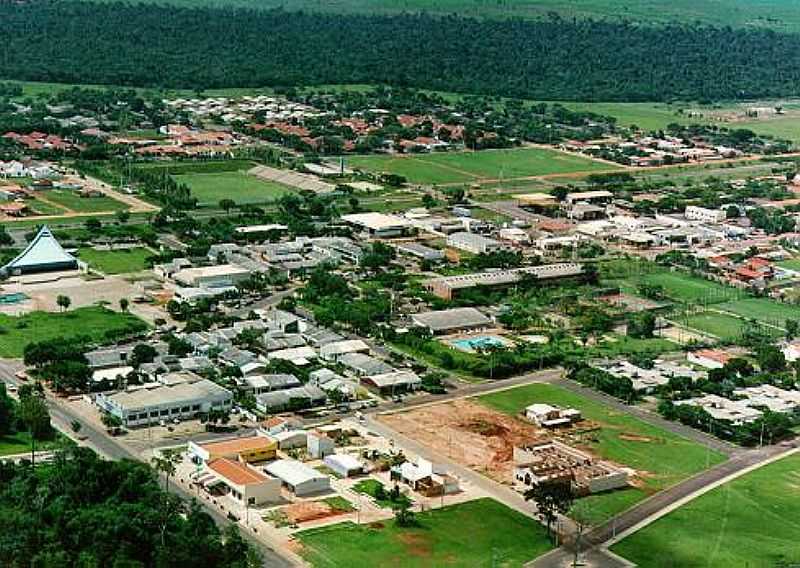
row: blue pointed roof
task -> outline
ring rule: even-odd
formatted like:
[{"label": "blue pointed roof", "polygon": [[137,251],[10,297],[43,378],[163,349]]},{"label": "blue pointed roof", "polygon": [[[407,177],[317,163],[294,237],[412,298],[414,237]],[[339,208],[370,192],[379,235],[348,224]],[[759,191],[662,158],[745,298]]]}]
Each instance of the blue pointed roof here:
[{"label": "blue pointed roof", "polygon": [[50,265],[55,266],[62,266],[70,264],[77,264],[77,259],[63,249],[47,226],[43,226],[39,232],[23,252],[3,267],[3,271],[12,272],[16,270],[37,269],[45,268]]}]

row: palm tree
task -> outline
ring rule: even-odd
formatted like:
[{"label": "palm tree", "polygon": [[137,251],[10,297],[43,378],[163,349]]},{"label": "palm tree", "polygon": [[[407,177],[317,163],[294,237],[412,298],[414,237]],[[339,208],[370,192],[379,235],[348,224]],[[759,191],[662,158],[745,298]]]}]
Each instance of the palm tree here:
[{"label": "palm tree", "polygon": [[181,459],[181,454],[179,450],[175,449],[168,449],[163,451],[158,455],[154,456],[151,460],[152,465],[157,471],[165,476],[165,491],[169,491],[169,479],[176,473],[177,465]]}]

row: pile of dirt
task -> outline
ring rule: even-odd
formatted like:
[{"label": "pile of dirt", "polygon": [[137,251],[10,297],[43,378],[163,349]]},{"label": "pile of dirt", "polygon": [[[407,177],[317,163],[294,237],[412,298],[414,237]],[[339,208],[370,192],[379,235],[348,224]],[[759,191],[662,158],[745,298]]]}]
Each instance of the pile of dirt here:
[{"label": "pile of dirt", "polygon": [[291,524],[297,524],[322,519],[341,514],[341,511],[336,511],[328,504],[323,501],[309,501],[305,502],[299,502],[286,506],[283,510]]},{"label": "pile of dirt", "polygon": [[380,419],[399,432],[427,446],[436,452],[472,469],[483,473],[501,482],[510,483],[512,479],[512,455],[515,446],[547,441],[550,437],[547,432],[533,425],[483,406],[471,400],[464,399],[442,404],[434,405],[394,414],[384,415]]}]

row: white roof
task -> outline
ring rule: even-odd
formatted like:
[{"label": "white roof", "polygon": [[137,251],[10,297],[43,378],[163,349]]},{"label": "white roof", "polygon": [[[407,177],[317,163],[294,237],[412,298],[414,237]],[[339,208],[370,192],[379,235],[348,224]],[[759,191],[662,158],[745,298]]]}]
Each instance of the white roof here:
[{"label": "white roof", "polygon": [[267,465],[265,469],[269,474],[280,479],[284,482],[290,485],[295,486],[311,481],[319,479],[326,479],[327,476],[312,468],[296,460],[283,459],[272,462]]},{"label": "white roof", "polygon": [[58,242],[48,227],[44,226],[23,252],[6,265],[4,269],[9,270],[53,264],[77,263],[76,258],[64,250]]},{"label": "white roof", "polygon": [[369,347],[363,340],[357,339],[352,340],[346,340],[329,343],[320,347],[320,355],[323,357],[354,352],[368,351]]},{"label": "white roof", "polygon": [[385,387],[395,385],[411,385],[420,383],[421,381],[420,377],[415,373],[411,371],[400,371],[396,371],[365,377],[377,387]]},{"label": "white roof", "polygon": [[374,230],[401,228],[405,227],[409,225],[408,221],[399,216],[373,212],[365,213],[351,214],[342,216],[342,220],[349,223],[365,227]]},{"label": "white roof", "polygon": [[112,368],[96,370],[92,375],[92,380],[99,382],[105,380],[113,380],[120,376],[125,377],[135,369],[131,366],[120,366]]},{"label": "white roof", "polygon": [[346,470],[355,470],[364,468],[362,462],[350,455],[346,454],[333,454],[325,457],[323,461],[328,464],[335,464]]}]

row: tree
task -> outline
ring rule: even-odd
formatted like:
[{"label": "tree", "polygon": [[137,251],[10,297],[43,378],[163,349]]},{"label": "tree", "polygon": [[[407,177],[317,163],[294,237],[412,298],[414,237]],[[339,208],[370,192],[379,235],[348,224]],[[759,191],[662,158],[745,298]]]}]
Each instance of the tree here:
[{"label": "tree", "polygon": [[122,209],[122,210],[117,211],[116,216],[118,221],[122,224],[123,224],[127,223],[131,216],[130,212],[127,210]]},{"label": "tree", "polygon": [[395,515],[395,522],[400,527],[407,527],[414,526],[416,523],[415,513],[411,510],[411,504],[404,500],[398,502],[394,509]]},{"label": "tree", "polygon": [[158,354],[157,350],[151,345],[144,343],[140,343],[135,346],[129,361],[132,367],[138,368],[141,364],[153,362]]},{"label": "tree", "polygon": [[130,303],[128,299],[126,298],[121,298],[119,301],[119,305],[122,312],[127,313],[129,308]]},{"label": "tree", "polygon": [[224,210],[225,210],[226,214],[237,205],[234,200],[228,198],[224,198],[219,201],[219,207]]},{"label": "tree", "polygon": [[109,433],[116,434],[123,425],[122,420],[117,416],[107,412],[105,412],[101,417],[101,422],[107,429]]},{"label": "tree", "polygon": [[795,338],[800,330],[800,322],[797,320],[786,319],[785,324],[786,333],[785,335],[787,340],[791,340]]},{"label": "tree", "polygon": [[156,471],[165,476],[165,491],[169,491],[169,482],[171,477],[174,476],[177,470],[177,466],[181,460],[181,451],[178,449],[171,448],[162,451],[151,459],[151,463]]},{"label": "tree", "polygon": [[70,423],[70,427],[73,433],[77,434],[81,431],[82,427],[82,424],[78,421],[73,419]]},{"label": "tree", "polygon": [[535,502],[539,519],[546,524],[548,535],[553,540],[552,525],[558,519],[558,515],[565,515],[571,508],[575,498],[573,486],[573,479],[568,477],[539,482],[524,493],[524,499]]},{"label": "tree", "polygon": [[56,303],[60,308],[62,312],[63,312],[69,308],[71,304],[71,300],[68,296],[64,295],[58,295],[56,299]]},{"label": "tree", "polygon": [[37,388],[30,385],[25,385],[26,388],[20,389],[19,395],[20,399],[19,407],[17,411],[17,416],[27,429],[30,437],[31,451],[31,460],[32,466],[35,462],[35,443],[37,439],[46,439],[52,435],[52,430],[49,412],[44,397],[44,393],[40,386]]}]

